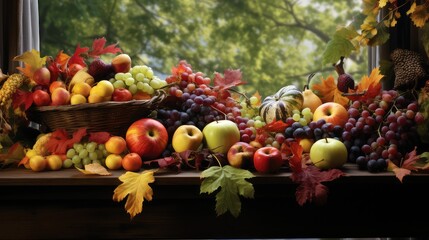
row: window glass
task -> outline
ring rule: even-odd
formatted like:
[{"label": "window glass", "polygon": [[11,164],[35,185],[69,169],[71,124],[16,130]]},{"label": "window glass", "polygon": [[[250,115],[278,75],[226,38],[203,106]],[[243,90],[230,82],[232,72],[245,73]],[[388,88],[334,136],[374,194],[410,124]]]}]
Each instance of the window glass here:
[{"label": "window glass", "polygon": [[[161,76],[170,74],[170,69],[183,59],[193,66],[194,71],[200,71],[211,77],[214,72],[222,72],[227,69],[240,69],[247,84],[243,88],[250,94],[258,90],[262,96],[270,95],[283,86],[293,84],[302,87],[311,73],[320,72],[325,76],[332,74],[336,76],[332,65],[322,65],[322,55],[327,43],[339,25],[347,25],[359,11],[361,0],[336,1],[330,0],[249,0],[245,1],[235,0],[171,0],[167,1],[145,0],[128,1],[106,0],[64,0],[60,1],[48,0],[39,0],[41,51],[42,55],[55,55],[60,50],[73,54],[76,45],[90,46],[95,38],[105,37],[109,43],[118,43],[122,50],[130,55],[133,60],[133,65],[145,64],[151,67]],[[345,63],[346,72],[360,76],[368,72],[367,50],[363,49],[360,53],[352,55]]]}]

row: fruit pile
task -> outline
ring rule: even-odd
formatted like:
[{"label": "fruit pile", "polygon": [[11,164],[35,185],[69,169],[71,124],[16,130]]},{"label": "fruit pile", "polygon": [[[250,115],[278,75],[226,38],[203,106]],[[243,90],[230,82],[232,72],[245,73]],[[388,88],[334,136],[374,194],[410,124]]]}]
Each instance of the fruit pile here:
[{"label": "fruit pile", "polygon": [[[291,148],[295,143],[301,147],[305,164],[313,164],[321,169],[341,168],[346,162],[356,164],[360,169],[372,172],[386,171],[389,162],[399,166],[408,154],[421,144],[417,128],[427,120],[419,108],[417,90],[382,90],[380,83],[382,76],[376,67],[369,77],[365,76],[360,82],[355,82],[351,75],[341,72],[336,80],[332,78],[322,79],[322,83],[310,85],[311,76],[302,91],[293,85],[284,86],[272,95],[263,98],[257,94],[250,96],[240,93],[237,86],[245,83],[239,70],[227,70],[222,74],[216,72],[213,77],[192,69],[191,65],[182,59],[173,67],[170,75],[163,79],[157,76],[149,66],[143,65],[132,66],[131,58],[125,53],[116,54],[108,64],[98,56],[103,52],[117,53],[113,46],[104,48],[104,41],[89,62],[77,61],[70,56],[67,64],[49,60],[44,66],[21,68],[23,75],[14,75],[4,82],[0,94],[3,107],[10,101],[27,102],[28,98],[36,106],[59,106],[71,104],[89,104],[110,101],[129,101],[135,99],[149,99],[161,88],[168,96],[152,114],[131,124],[123,136],[110,135],[101,139],[76,138],[66,139],[67,149],[46,148],[43,143],[52,143],[50,132],[40,138],[32,149],[27,150],[25,159],[20,163],[36,171],[47,169],[57,170],[60,164],[61,168],[80,167],[93,163],[97,163],[112,170],[121,168],[133,171],[140,170],[144,162],[166,162],[188,166],[188,162],[203,158],[240,168],[250,169],[265,173],[275,172],[288,165],[288,160],[294,153]],[[32,94],[10,94],[23,86]]]},{"label": "fruit pile", "polygon": [[72,105],[86,103],[97,103],[109,101],[124,101],[149,99],[154,95],[154,91],[165,86],[166,82],[154,75],[152,69],[145,65],[140,65],[132,66],[131,58],[126,54],[119,54],[112,59],[111,63],[105,63],[102,59],[98,58],[89,63],[88,68],[81,66],[74,68],[80,68],[77,72],[68,76],[69,80],[59,79],[52,79],[50,70],[45,66],[41,67],[35,71],[32,78],[36,84],[31,89],[32,93],[33,103],[37,107],[48,106]]}]

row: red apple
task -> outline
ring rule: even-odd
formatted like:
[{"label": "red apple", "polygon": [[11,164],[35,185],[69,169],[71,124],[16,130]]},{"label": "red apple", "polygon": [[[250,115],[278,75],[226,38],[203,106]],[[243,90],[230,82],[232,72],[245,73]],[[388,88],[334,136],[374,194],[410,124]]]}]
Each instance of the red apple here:
[{"label": "red apple", "polygon": [[126,136],[125,137],[129,151],[136,153],[141,156],[143,160],[148,160],[156,158],[160,156],[165,149],[167,145],[168,139],[168,134],[166,129],[163,124],[156,120],[151,118],[143,118],[136,121],[130,125],[126,132]]},{"label": "red apple", "polygon": [[46,106],[50,105],[51,101],[51,97],[48,92],[38,89],[33,92],[33,101],[36,106]]},{"label": "red apple", "polygon": [[340,104],[335,102],[327,102],[317,107],[313,114],[313,121],[317,121],[320,119],[325,119],[326,122],[335,125],[340,125],[342,128],[348,120],[349,116],[348,112],[346,108]]},{"label": "red apple", "polygon": [[44,86],[49,86],[51,79],[51,74],[48,68],[44,67],[41,67],[34,72],[33,76],[33,80],[38,84]]},{"label": "red apple", "polygon": [[229,164],[234,167],[239,168],[246,168],[250,166],[253,160],[253,157],[256,150],[257,149],[248,143],[244,142],[238,142],[231,146],[227,153],[227,159]]},{"label": "red apple", "polygon": [[70,97],[71,99],[70,92],[68,91],[64,88],[58,87],[51,93],[51,105],[57,106],[62,105],[66,105],[70,103]]},{"label": "red apple", "polygon": [[273,147],[268,146],[257,149],[256,151],[253,158],[254,166],[256,170],[257,171],[261,173],[273,173],[279,171],[284,162],[282,158],[282,156],[280,150],[274,147]]},{"label": "red apple", "polygon": [[112,100],[115,101],[129,101],[133,99],[133,95],[132,94],[128,89],[124,88],[115,88],[112,94]]},{"label": "red apple", "polygon": [[129,72],[129,71],[131,68],[131,59],[129,55],[127,54],[119,54],[113,58],[111,63],[113,68],[116,74],[117,73],[121,72],[125,73]]}]

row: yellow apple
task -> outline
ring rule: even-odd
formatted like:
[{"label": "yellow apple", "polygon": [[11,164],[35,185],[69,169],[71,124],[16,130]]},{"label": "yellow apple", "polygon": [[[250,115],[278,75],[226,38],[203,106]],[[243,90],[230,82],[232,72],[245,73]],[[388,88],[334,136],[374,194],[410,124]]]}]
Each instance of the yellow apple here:
[{"label": "yellow apple", "polygon": [[310,153],[310,158],[313,164],[317,167],[323,170],[336,168],[340,168],[342,166],[347,162],[348,154],[347,149],[343,142],[333,138],[325,138],[317,141],[311,146]]},{"label": "yellow apple", "polygon": [[117,170],[121,168],[122,168],[122,156],[118,154],[114,154],[112,153],[107,156],[105,160],[105,164],[107,168],[113,170]]},{"label": "yellow apple", "polygon": [[46,165],[47,169],[52,170],[59,170],[63,167],[62,166],[63,163],[60,155],[53,154],[53,155],[46,156]]},{"label": "yellow apple", "polygon": [[87,101],[86,97],[81,94],[72,94],[71,98],[70,99],[70,104],[73,105],[80,104],[88,102]]},{"label": "yellow apple", "polygon": [[172,143],[173,149],[177,152],[182,152],[188,150],[197,150],[200,146],[202,144],[203,138],[203,134],[200,129],[193,125],[180,125],[175,131],[172,137]]},{"label": "yellow apple", "polygon": [[79,82],[75,84],[72,89],[72,93],[76,94],[80,94],[84,96],[84,97],[88,97],[91,89],[91,87],[88,83],[84,82]]},{"label": "yellow apple", "polygon": [[31,169],[31,170],[36,171],[44,171],[46,168],[47,163],[45,157],[44,157],[40,155],[35,155],[29,159],[29,165]]}]

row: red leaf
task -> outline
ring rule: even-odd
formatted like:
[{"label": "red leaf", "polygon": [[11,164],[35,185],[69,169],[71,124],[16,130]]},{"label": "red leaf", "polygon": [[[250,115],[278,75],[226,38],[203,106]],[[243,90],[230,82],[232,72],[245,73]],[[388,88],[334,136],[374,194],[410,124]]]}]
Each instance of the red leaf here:
[{"label": "red leaf", "polygon": [[323,203],[327,201],[326,200],[328,192],[328,188],[321,183],[324,182],[331,181],[345,175],[340,169],[334,169],[323,171],[312,165],[310,165],[300,171],[301,172],[293,172],[291,176],[292,181],[300,185],[297,188],[296,194],[296,199],[299,205],[303,205],[307,202]]},{"label": "red leaf", "polygon": [[86,64],[82,55],[87,54],[89,49],[90,48],[86,47],[81,48],[80,45],[79,43],[75,50],[75,52],[70,58],[68,61],[68,66],[70,66],[73,64],[78,64],[82,66],[86,66]]},{"label": "red leaf", "polygon": [[89,56],[94,58],[98,58],[99,56],[103,54],[110,53],[114,54],[123,51],[119,48],[115,46],[117,46],[117,44],[112,44],[105,47],[106,40],[103,36],[103,38],[95,39],[93,42],[92,48],[90,52],[89,51]]},{"label": "red leaf", "polygon": [[277,121],[272,122],[262,127],[267,131],[270,132],[279,132],[283,133],[284,132],[286,128],[290,126],[290,124],[287,124],[281,120],[277,120]]},{"label": "red leaf", "polygon": [[88,134],[90,135],[89,136],[88,141],[92,141],[97,143],[100,144],[104,144],[111,136],[111,134],[107,132],[92,132]]},{"label": "red leaf", "polygon": [[32,92],[20,90],[21,89],[17,89],[15,93],[13,94],[12,99],[13,104],[13,108],[16,109],[22,106],[24,108],[24,112],[25,111],[30,108],[33,102],[33,96]]},{"label": "red leaf", "polygon": [[87,135],[86,128],[80,128],[74,132],[71,138],[69,138],[69,136],[65,130],[63,129],[58,129],[52,133],[52,134],[49,140],[46,144],[47,150],[53,154],[66,154],[67,149],[71,148],[72,147],[74,143],[76,143],[80,142],[85,135]]},{"label": "red leaf", "polygon": [[229,69],[224,71],[224,74],[223,78],[221,74],[216,72],[215,74],[214,81],[214,85],[218,87],[222,92],[222,90],[226,90],[235,86],[240,86],[238,85],[246,84],[246,82],[242,81],[242,75],[240,70],[233,70]]},{"label": "red leaf", "polygon": [[291,168],[291,170],[295,173],[299,173],[303,171],[303,163],[304,165],[302,158],[303,148],[299,143],[298,141],[289,142],[287,141],[284,143],[289,143],[287,144],[282,144],[285,145],[289,145],[290,149],[290,151],[292,155],[289,160],[289,164]]},{"label": "red leaf", "polygon": [[402,163],[401,168],[404,168],[412,171],[417,169],[414,165],[420,158],[419,154],[418,156],[416,150],[417,147],[415,147],[413,151],[410,152],[405,155],[405,161]]}]

